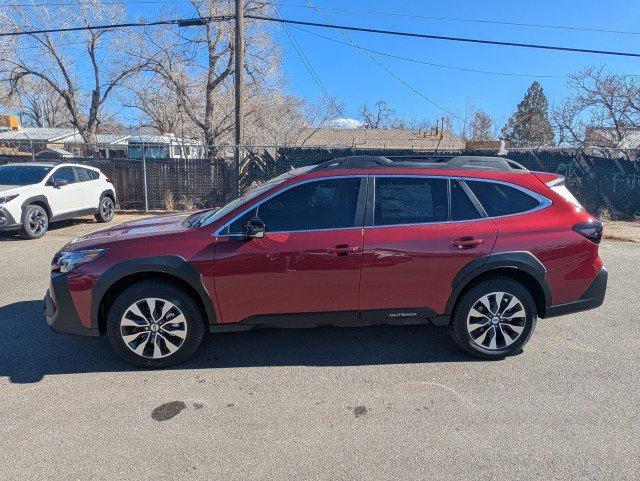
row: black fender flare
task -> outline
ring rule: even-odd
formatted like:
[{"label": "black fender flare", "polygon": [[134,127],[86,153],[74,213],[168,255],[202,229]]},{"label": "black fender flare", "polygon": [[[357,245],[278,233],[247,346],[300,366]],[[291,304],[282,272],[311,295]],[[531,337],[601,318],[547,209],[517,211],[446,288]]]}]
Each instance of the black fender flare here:
[{"label": "black fender flare", "polygon": [[100,194],[99,201],[100,202],[104,196],[110,194],[114,201],[114,204],[118,203],[117,202],[117,198],[116,194],[113,189],[109,189],[111,188],[107,189],[106,189]]},{"label": "black fender flare", "polygon": [[445,315],[450,316],[457,301],[462,291],[475,279],[479,276],[493,270],[508,268],[527,273],[535,279],[540,286],[544,295],[544,307],[551,306],[551,292],[546,277],[546,269],[539,259],[535,257],[532,253],[525,251],[514,251],[487,255],[473,260],[460,270],[452,281],[452,291],[447,303],[445,310]]},{"label": "black fender flare", "polygon": [[53,214],[47,198],[43,195],[38,195],[27,198],[22,204],[21,209],[21,216],[20,223],[23,224],[24,222],[24,218],[26,211],[26,207],[35,202],[40,202],[44,204],[47,211],[49,217],[49,221],[53,220]]},{"label": "black fender flare", "polygon": [[131,275],[147,273],[151,275],[155,273],[169,274],[187,283],[196,292],[205,308],[208,324],[215,324],[216,320],[215,312],[212,300],[202,281],[202,275],[183,257],[175,255],[168,255],[164,256],[153,256],[133,259],[122,262],[113,266],[102,274],[92,289],[91,316],[92,328],[99,328],[99,307],[105,295],[114,284],[122,279]]}]

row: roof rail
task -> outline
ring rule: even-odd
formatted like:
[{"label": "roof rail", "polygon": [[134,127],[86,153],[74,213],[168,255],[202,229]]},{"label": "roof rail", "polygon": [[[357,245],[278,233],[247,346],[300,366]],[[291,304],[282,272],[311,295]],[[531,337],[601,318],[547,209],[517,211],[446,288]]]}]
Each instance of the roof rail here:
[{"label": "roof rail", "polygon": [[354,169],[380,167],[392,167],[394,163],[388,158],[380,156],[372,156],[364,155],[362,156],[351,156],[338,158],[323,162],[317,165],[313,170],[327,170],[350,169]]},{"label": "roof rail", "polygon": [[419,155],[386,157],[382,156],[371,156],[363,155],[338,158],[323,162],[316,166],[313,170],[331,170],[377,168],[445,168],[479,170],[477,169],[507,172],[529,172],[524,166],[510,159],[499,157],[473,156]]}]

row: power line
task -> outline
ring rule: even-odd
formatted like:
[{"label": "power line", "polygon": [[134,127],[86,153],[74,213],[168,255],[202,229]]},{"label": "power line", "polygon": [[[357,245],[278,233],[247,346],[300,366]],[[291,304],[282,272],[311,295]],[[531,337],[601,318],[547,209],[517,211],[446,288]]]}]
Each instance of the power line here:
[{"label": "power line", "polygon": [[[551,78],[564,79],[567,77],[563,75],[539,74],[519,73],[511,72],[495,71],[476,69],[429,62],[372,49],[367,48],[360,46],[360,49],[368,52],[387,57],[405,61],[434,67],[461,71],[475,73],[505,76],[510,76],[536,78]],[[327,36],[294,25],[291,27],[298,30],[345,46],[354,47],[352,44]]]},{"label": "power line", "polygon": [[[395,17],[442,21],[497,25],[533,28],[554,29],[561,30],[629,35],[640,35],[640,32],[623,30],[552,24],[532,23],[456,17],[436,16],[393,12],[317,6],[311,7],[307,5],[291,3],[274,2],[265,4],[277,7],[302,8],[306,9],[315,8],[319,10],[375,16]],[[191,0],[103,0],[104,4],[109,5],[164,4],[191,3]],[[81,5],[93,5],[92,1],[82,1],[72,2],[57,1],[42,3],[12,2],[7,6],[14,7],[72,6]]]},{"label": "power line", "polygon": [[215,16],[190,19],[178,19],[162,20],[146,22],[133,22],[114,24],[92,25],[77,27],[56,28],[35,30],[19,30],[11,32],[0,32],[0,37],[11,36],[18,36],[42,34],[55,33],[72,32],[92,30],[101,30],[136,27],[166,25],[190,26],[197,25],[204,25],[205,23],[217,21],[225,21],[233,19],[234,15],[224,15],[222,16]]},{"label": "power line", "polygon": [[329,94],[322,81],[313,66],[296,40],[292,33],[289,32],[287,27],[285,24],[281,24],[283,30],[289,39],[307,71],[314,82],[323,93],[330,105],[332,105],[339,110],[339,112],[343,117],[347,117],[343,109]]},{"label": "power line", "polygon": [[429,20],[448,21],[463,22],[484,24],[510,26],[578,31],[604,33],[622,34],[627,35],[640,35],[640,32],[589,27],[584,27],[561,25],[532,23],[490,20],[454,17],[436,16],[429,16],[425,15],[377,11],[327,7],[317,6],[311,7],[307,5],[283,3],[275,3],[274,5],[283,7],[300,8],[313,8],[326,11],[332,11],[346,13],[351,13],[390,17],[388,16]]},{"label": "power line", "polygon": [[[640,53],[578,48],[516,42],[500,41],[460,37],[425,34],[420,33],[331,24],[271,17],[251,14],[244,16],[245,18],[272,22],[325,28],[370,33],[406,37],[491,45],[559,51],[640,58]],[[233,19],[234,15],[223,15],[198,18],[161,20],[148,22],[135,22],[115,24],[97,25],[78,27],[56,28],[37,30],[21,30],[10,32],[0,32],[0,37],[9,36],[31,35],[47,33],[57,33],[90,30],[99,30],[121,28],[175,24],[179,26],[186,26],[203,25],[208,22],[219,21],[225,21]]]},{"label": "power line", "polygon": [[[410,84],[395,73],[363,49],[345,33],[338,27],[338,30],[352,45],[360,50],[376,64],[386,72],[404,85],[416,94],[428,102],[444,112],[460,120],[463,120],[459,116],[440,105]],[[320,11],[316,10],[326,21],[333,25],[328,17]],[[307,0],[308,4],[313,7],[311,3]]]},{"label": "power line", "polygon": [[585,53],[640,58],[640,53],[577,48],[538,44],[502,41],[437,35],[400,31],[331,24],[269,17],[251,14],[244,17],[259,20],[325,28],[389,35],[396,36],[438,40],[503,46],[528,48],[557,51],[562,51],[578,53]]}]

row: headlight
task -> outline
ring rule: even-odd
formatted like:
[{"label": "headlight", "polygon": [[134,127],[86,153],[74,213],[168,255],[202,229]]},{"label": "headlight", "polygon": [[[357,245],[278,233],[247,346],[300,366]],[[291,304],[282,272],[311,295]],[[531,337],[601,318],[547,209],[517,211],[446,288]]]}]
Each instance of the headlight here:
[{"label": "headlight", "polygon": [[3,196],[5,197],[0,197],[0,204],[4,204],[18,197],[20,195],[18,194],[12,194],[14,195]]},{"label": "headlight", "polygon": [[52,270],[61,272],[62,273],[66,273],[76,268],[77,266],[91,262],[95,260],[105,253],[108,249],[92,249],[94,250],[70,251],[61,251],[55,256],[52,262]]}]

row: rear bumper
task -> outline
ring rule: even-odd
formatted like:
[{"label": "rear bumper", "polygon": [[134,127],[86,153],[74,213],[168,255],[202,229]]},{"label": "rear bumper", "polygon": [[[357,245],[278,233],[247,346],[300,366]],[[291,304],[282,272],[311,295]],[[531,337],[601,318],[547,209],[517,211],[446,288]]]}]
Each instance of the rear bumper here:
[{"label": "rear bumper", "polygon": [[45,296],[44,303],[44,319],[47,324],[54,332],[87,336],[99,337],[99,329],[89,328],[83,325],[77,312],[70,293],[66,274],[58,274],[54,273],[51,277],[50,287]]},{"label": "rear bumper", "polygon": [[546,307],[545,318],[554,317],[592,309],[598,307],[603,303],[606,291],[608,275],[607,270],[603,267],[583,294],[578,300],[572,302]]}]

